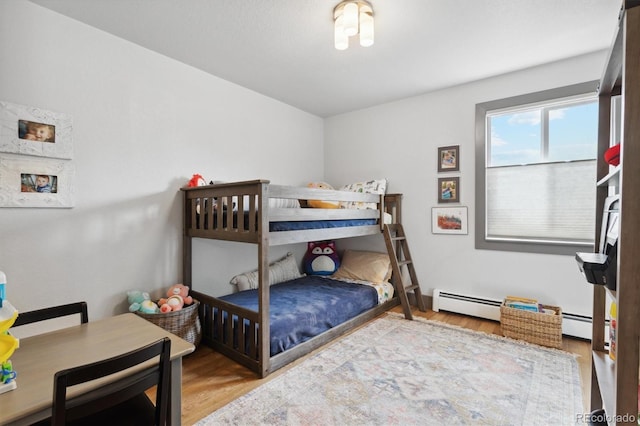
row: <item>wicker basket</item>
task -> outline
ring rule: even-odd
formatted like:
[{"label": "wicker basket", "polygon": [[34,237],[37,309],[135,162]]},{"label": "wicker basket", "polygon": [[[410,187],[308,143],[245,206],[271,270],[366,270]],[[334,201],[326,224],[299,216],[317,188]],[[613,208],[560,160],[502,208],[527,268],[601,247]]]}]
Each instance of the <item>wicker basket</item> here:
[{"label": "wicker basket", "polygon": [[162,328],[197,346],[200,343],[202,335],[201,325],[198,314],[198,310],[199,302],[195,298],[192,304],[180,310],[174,312],[150,314],[140,312],[136,312],[136,314]]},{"label": "wicker basket", "polygon": [[550,309],[555,311],[556,315],[530,311],[508,307],[503,302],[500,308],[500,317],[501,329],[504,336],[522,340],[532,343],[549,347],[562,348],[562,312],[561,307],[545,305],[540,305],[546,309]]}]

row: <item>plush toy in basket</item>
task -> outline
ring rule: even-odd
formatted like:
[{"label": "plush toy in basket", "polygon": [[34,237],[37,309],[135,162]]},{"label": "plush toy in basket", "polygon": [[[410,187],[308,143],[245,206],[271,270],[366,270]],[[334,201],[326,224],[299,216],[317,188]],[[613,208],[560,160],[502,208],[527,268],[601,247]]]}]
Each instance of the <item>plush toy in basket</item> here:
[{"label": "plush toy in basket", "polygon": [[149,293],[136,290],[127,292],[127,297],[129,305],[129,312],[141,312],[149,314],[154,314],[160,311],[156,303],[150,300]]},{"label": "plush toy in basket", "polygon": [[192,297],[188,295],[189,287],[182,284],[175,284],[169,288],[166,294],[168,297],[159,299],[158,304],[160,308],[160,312],[164,313],[181,310],[186,305],[191,305],[193,301]]},{"label": "plush toy in basket", "polygon": [[153,313],[148,313],[141,310],[135,311],[136,314],[160,327],[197,346],[202,338],[201,325],[198,314],[198,310],[199,302],[188,295],[189,287],[182,284],[176,284],[171,286],[167,292],[167,298],[161,298],[158,302],[159,308]]}]

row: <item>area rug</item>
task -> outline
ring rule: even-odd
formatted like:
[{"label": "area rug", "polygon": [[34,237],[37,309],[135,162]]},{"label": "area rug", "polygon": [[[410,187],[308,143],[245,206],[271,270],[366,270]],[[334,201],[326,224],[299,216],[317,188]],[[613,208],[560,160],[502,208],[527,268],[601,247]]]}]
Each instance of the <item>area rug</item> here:
[{"label": "area rug", "polygon": [[457,425],[469,424],[490,425],[575,425],[578,415],[583,413],[580,378],[577,361],[573,354],[461,328],[423,319],[407,320],[392,313],[379,318],[336,342],[284,373],[200,420],[197,425]]}]

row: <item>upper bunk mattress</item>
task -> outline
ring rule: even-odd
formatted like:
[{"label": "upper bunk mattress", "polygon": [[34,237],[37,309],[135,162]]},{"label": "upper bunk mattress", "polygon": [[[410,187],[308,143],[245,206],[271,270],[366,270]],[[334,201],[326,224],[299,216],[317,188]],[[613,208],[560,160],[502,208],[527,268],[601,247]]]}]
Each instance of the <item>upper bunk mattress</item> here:
[{"label": "upper bunk mattress", "polygon": [[372,219],[351,219],[349,220],[329,220],[307,221],[287,221],[269,222],[269,229],[271,232],[284,231],[333,228],[357,226],[376,225],[378,220]]},{"label": "upper bunk mattress", "polygon": [[[307,276],[270,286],[270,352],[271,356],[289,349],[378,305],[378,290],[372,286],[332,279],[320,276]],[[253,289],[228,295],[218,298],[254,311],[258,311],[258,290]]]},{"label": "upper bunk mattress", "polygon": [[[269,232],[304,230],[347,227],[358,226],[376,225],[378,221],[375,219],[342,219],[338,220],[323,220],[301,221],[275,221],[269,223]],[[249,223],[249,212],[244,211],[244,229],[248,231]],[[238,212],[234,211],[233,216],[233,228],[237,228],[237,223]],[[213,227],[217,228],[218,215],[214,212]],[[223,214],[223,227],[227,227],[227,214]],[[204,223],[204,229],[208,228],[207,214],[205,214]],[[195,223],[199,224],[199,221]]]}]

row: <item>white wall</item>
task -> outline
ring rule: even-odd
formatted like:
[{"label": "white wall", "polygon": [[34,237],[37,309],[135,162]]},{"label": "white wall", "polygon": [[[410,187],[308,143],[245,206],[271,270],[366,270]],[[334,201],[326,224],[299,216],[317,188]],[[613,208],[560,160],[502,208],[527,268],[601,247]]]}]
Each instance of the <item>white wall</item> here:
[{"label": "white wall", "polygon": [[[342,185],[349,182],[384,177],[389,179],[388,191],[404,193],[403,220],[419,281],[424,294],[431,294],[433,287],[499,299],[511,294],[536,297],[545,303],[561,305],[566,312],[590,315],[592,289],[582,277],[572,256],[540,255],[474,249],[475,211],[475,150],[475,104],[586,81],[599,79],[604,66],[605,52],[600,52],[564,61],[450,88],[403,100],[325,119],[325,178],[329,183]],[[435,235],[431,233],[431,207],[437,207],[437,177],[460,176],[461,206],[468,206],[469,235]],[[437,146],[460,145],[460,173],[437,174]]]},{"label": "white wall", "polygon": [[[474,104],[599,78],[604,61],[604,52],[468,84],[323,120],[22,0],[2,0],[0,8],[0,100],[66,113],[73,116],[76,176],[76,205],[71,209],[0,208],[0,269],[8,275],[8,299],[22,311],[84,298],[89,303],[91,320],[126,310],[125,291],[138,288],[157,294],[181,279],[181,195],[179,189],[193,173],[202,173],[207,179],[232,180],[268,178],[277,183],[296,185],[323,179],[337,186],[357,180],[388,177],[390,192],[404,192],[404,221],[424,294],[436,287],[496,298],[509,294],[529,295],[574,313],[590,314],[591,288],[584,282],[572,257],[474,250]],[[448,236],[431,234],[431,208],[437,205],[437,146],[461,145],[461,204],[469,207],[469,236]],[[254,268],[256,247],[199,240],[194,245],[194,287],[224,289],[231,275]],[[371,237],[354,243],[358,247],[385,250],[380,238]],[[300,255],[304,246],[273,248],[272,260],[290,250]]]},{"label": "white wall", "polygon": [[[0,268],[8,278],[7,298],[22,311],[75,300],[87,300],[91,320],[126,311],[126,290],[139,289],[158,294],[181,279],[181,188],[195,172],[210,180],[239,180],[266,178],[281,184],[300,184],[323,178],[323,124],[322,119],[225,81],[23,0],[3,0],[0,4],[0,100],[70,114],[73,118],[74,165],[76,169],[76,204],[70,209],[0,208]],[[234,259],[244,259],[252,247],[246,247],[219,268],[197,276],[202,279],[217,279],[225,286],[232,272],[244,272],[245,264],[234,265]],[[199,257],[209,263],[220,253],[203,242]]]}]

